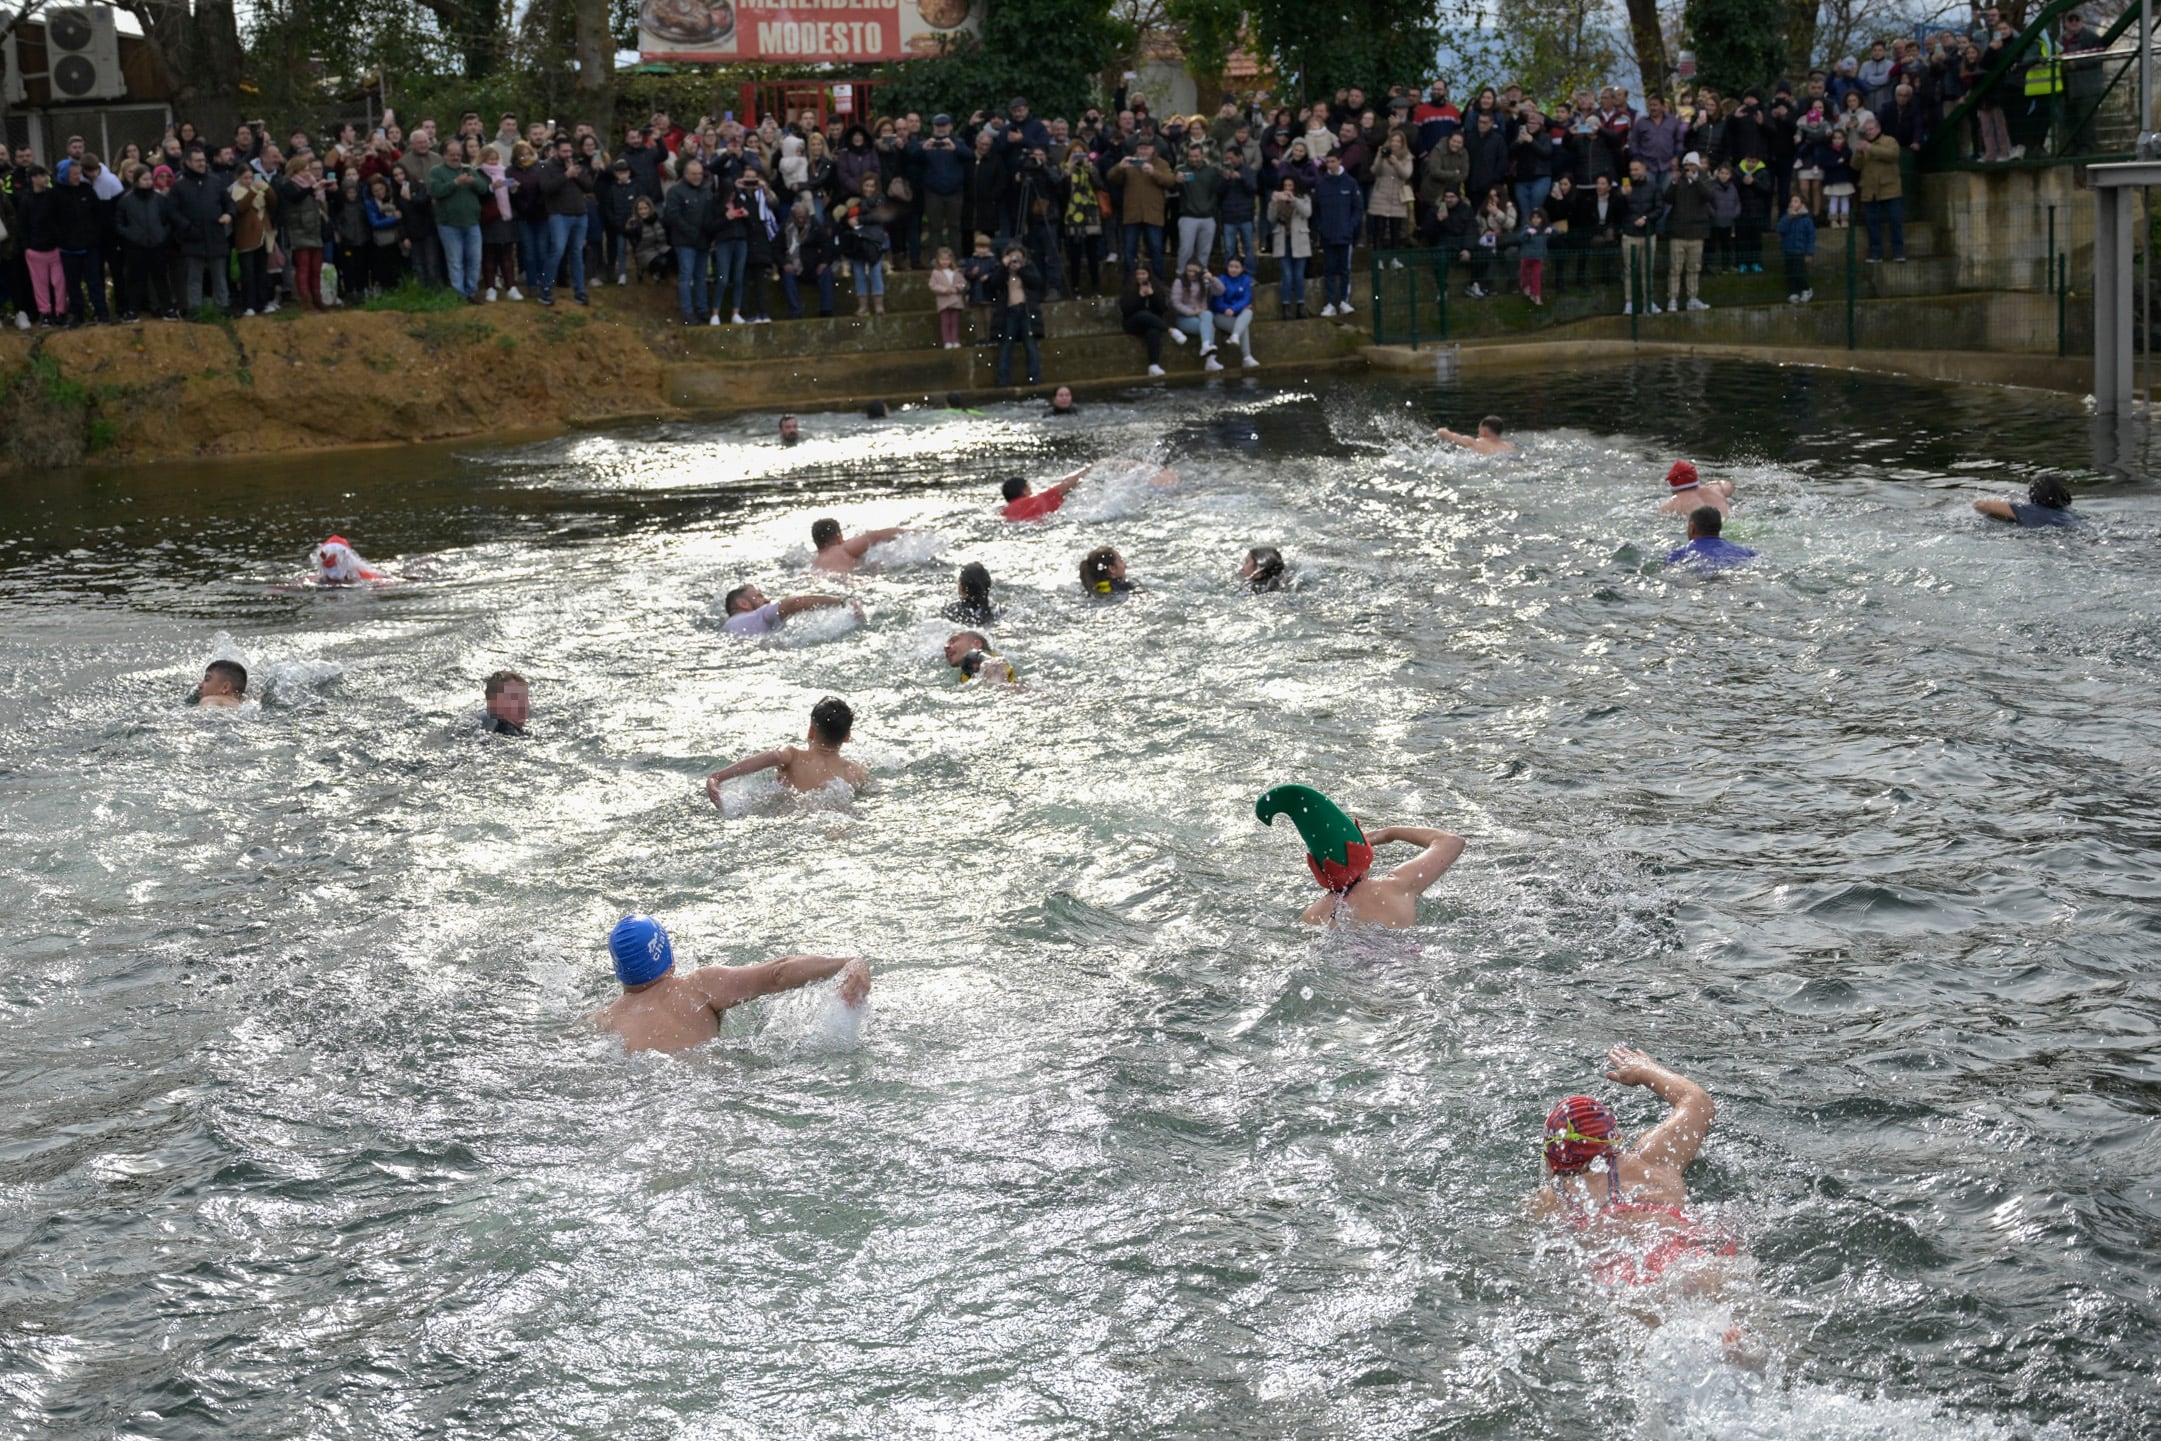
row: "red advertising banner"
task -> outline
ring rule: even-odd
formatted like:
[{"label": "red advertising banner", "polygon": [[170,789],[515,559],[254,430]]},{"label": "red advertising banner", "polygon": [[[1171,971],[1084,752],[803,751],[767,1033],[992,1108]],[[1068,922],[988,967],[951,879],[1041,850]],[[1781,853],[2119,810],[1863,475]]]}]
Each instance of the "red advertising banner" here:
[{"label": "red advertising banner", "polygon": [[643,60],[706,63],[746,61],[875,62],[937,54],[944,37],[977,32],[984,0],[804,0],[770,5],[724,0],[643,0],[639,18],[640,55]]}]

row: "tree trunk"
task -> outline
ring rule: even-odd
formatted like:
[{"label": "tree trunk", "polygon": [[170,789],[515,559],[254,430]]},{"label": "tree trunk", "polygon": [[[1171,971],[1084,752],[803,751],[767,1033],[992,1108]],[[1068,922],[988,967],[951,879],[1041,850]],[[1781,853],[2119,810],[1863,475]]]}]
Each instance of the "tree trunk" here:
[{"label": "tree trunk", "polygon": [[615,136],[614,97],[614,60],[616,47],[611,25],[611,0],[574,0],[575,54],[578,69],[574,97],[576,116],[594,127],[606,149]]},{"label": "tree trunk", "polygon": [[1786,35],[1789,75],[1794,78],[1797,87],[1812,66],[1819,19],[1819,0],[1788,0]]},{"label": "tree trunk", "polygon": [[1631,37],[1641,76],[1644,96],[1657,95],[1665,98],[1670,76],[1670,65],[1656,0],[1627,0]]},{"label": "tree trunk", "polygon": [[119,6],[140,22],[145,38],[173,85],[172,105],[176,118],[190,120],[211,143],[221,143],[233,134],[240,120],[263,117],[241,115],[239,100],[243,56],[233,0],[196,0],[191,14],[187,0],[126,0]]}]

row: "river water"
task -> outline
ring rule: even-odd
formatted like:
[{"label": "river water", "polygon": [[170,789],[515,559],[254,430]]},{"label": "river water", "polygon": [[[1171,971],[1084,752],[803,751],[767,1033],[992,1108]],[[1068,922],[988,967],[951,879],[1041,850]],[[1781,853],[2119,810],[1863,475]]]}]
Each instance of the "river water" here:
[{"label": "river water", "polygon": [[[2144,486],[2075,467],[2086,422],[2058,399],[1675,361],[1424,386],[1379,380],[1132,394],[1047,424],[1036,407],[809,420],[800,448],[771,446],[771,418],[261,466],[36,477],[0,494],[0,905],[10,931],[0,993],[0,1435],[43,1438],[2125,1437],[2151,1436],[2161,1335],[2158,775],[2161,530]],[[1589,1088],[1643,1127],[1656,1106],[1597,1077],[1610,1043],[1638,1043],[1705,1082],[1722,1109],[1691,1186],[1748,1250],[1720,1300],[1602,1290],[1567,1237],[1525,1217],[1545,1108]],[[816,992],[747,1007],[699,1054],[628,1059],[580,1022],[612,993],[602,937],[628,909],[660,914],[687,963],[746,963],[798,949],[868,956],[877,986],[858,1033]],[[1314,938],[1293,920],[1313,895],[1294,835],[1255,823],[1253,797],[1284,780],[1312,782],[1370,819],[1457,829],[1470,843],[1408,936]],[[803,590],[811,519],[916,527],[854,591],[868,622],[806,615],[771,645],[721,636],[716,597],[736,582]],[[699,783],[716,764],[798,737],[823,694],[848,697],[872,785],[848,807],[734,785],[717,813]],[[1708,579],[1663,568],[1679,526],[1651,512],[1676,453],[1742,485],[1732,535],[1764,559]],[[958,687],[937,657],[954,567],[991,567],[1020,691]],[[2086,528],[2041,534],[1982,523],[1968,502],[2072,464]],[[1000,527],[996,481],[1116,460],[1047,526]],[[409,578],[371,593],[282,588],[331,529]],[[532,737],[475,736],[480,677],[505,665],[533,678]],[[213,654],[244,657],[264,703],[234,714],[184,703]],[[1082,600],[1078,556],[1117,544],[1144,589],[1115,605]],[[1427,435],[1504,412],[1526,454],[1487,463]],[[1231,576],[1247,544],[1285,549],[1296,586],[1253,598]],[[1761,1377],[1719,1359],[1729,1323],[1760,1340]],[[1175,465],[1175,490],[1131,479],[1143,460]]]}]

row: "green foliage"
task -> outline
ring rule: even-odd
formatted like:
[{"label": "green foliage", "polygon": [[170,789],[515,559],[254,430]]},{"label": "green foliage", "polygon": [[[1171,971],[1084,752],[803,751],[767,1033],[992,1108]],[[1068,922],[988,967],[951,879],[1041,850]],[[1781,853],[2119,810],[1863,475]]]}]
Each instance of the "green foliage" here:
[{"label": "green foliage", "polygon": [[425,286],[409,275],[395,288],[363,302],[362,310],[378,312],[412,312],[416,313],[445,312],[464,309],[468,303],[458,293],[450,289]]},{"label": "green foliage", "polygon": [[1511,75],[1530,97],[1549,110],[1579,88],[1594,89],[1608,82],[1620,66],[1604,0],[1500,0],[1496,24],[1502,38],[1500,73]]},{"label": "green foliage", "polygon": [[115,444],[118,438],[119,427],[116,421],[102,417],[90,420],[87,435],[87,451],[94,454]]},{"label": "green foliage", "polygon": [[31,360],[29,367],[30,377],[42,392],[45,400],[53,406],[71,408],[86,405],[89,393],[83,384],[63,378],[58,362],[51,354],[41,353]]},{"label": "green foliage", "polygon": [[1698,81],[1728,93],[1766,84],[1786,71],[1789,13],[1784,0],[1688,0],[1684,13],[1684,27],[1696,54]]},{"label": "green foliage", "polygon": [[213,300],[203,300],[186,316],[189,321],[199,324],[224,326],[229,324],[229,317]]},{"label": "green foliage", "polygon": [[1414,0],[1349,0],[1341,9],[1314,5],[1304,0],[1260,0],[1252,12],[1255,29],[1285,74],[1296,74],[1304,96],[1315,100],[1351,84],[1381,90],[1400,74],[1418,80],[1430,69],[1439,41],[1439,18],[1434,6]]},{"label": "green foliage", "polygon": [[1028,97],[1037,116],[1077,115],[1097,92],[1097,77],[1132,44],[1131,30],[1112,20],[1106,0],[993,0],[988,9],[980,41],[963,38],[940,56],[887,65],[881,75],[886,85],[877,92],[879,108],[887,113],[949,111],[963,118],[975,108],[1004,107],[1015,95]]},{"label": "green foliage", "polygon": [[[1196,76],[1220,72],[1224,59],[1242,43],[1245,26],[1245,7],[1240,0],[1164,0],[1164,16],[1167,26],[1180,35],[1182,47]],[[1212,109],[1204,95],[1202,109]]]}]

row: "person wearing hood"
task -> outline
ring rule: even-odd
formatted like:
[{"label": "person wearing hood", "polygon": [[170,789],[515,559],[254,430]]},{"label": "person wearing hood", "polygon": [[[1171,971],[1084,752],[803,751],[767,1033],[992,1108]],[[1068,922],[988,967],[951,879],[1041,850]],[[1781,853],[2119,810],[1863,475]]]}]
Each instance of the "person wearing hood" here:
[{"label": "person wearing hood", "polygon": [[125,259],[125,281],[121,317],[124,323],[136,323],[145,311],[160,319],[175,318],[168,269],[168,249],[175,233],[174,208],[168,196],[157,192],[153,171],[138,169],[133,187],[119,199],[116,224]]},{"label": "person wearing hood", "polygon": [[[1257,818],[1267,826],[1279,815],[1289,815],[1308,849],[1307,864],[1314,879],[1327,894],[1307,907],[1300,919],[1307,924],[1333,926],[1347,921],[1398,929],[1415,926],[1417,901],[1461,856],[1466,846],[1463,837],[1429,827],[1388,827],[1370,835],[1317,790],[1301,785],[1280,785],[1259,796],[1255,809]],[[1395,842],[1421,846],[1420,853],[1380,878],[1369,877],[1376,847]]]},{"label": "person wearing hood", "polygon": [[836,160],[836,174],[839,194],[851,198],[861,196],[863,180],[868,177],[883,178],[878,153],[872,148],[868,131],[861,124],[851,124],[844,133],[840,152]]},{"label": "person wearing hood", "polygon": [[81,325],[93,317],[98,325],[111,322],[102,276],[103,220],[93,181],[98,165],[97,156],[86,154],[80,161],[65,160],[60,163],[60,184],[53,194],[53,208],[66,289],[70,324]]}]

